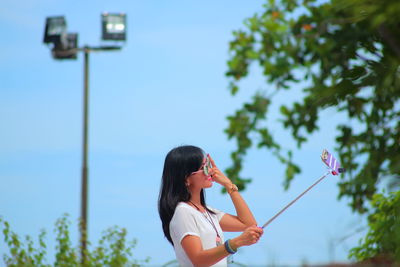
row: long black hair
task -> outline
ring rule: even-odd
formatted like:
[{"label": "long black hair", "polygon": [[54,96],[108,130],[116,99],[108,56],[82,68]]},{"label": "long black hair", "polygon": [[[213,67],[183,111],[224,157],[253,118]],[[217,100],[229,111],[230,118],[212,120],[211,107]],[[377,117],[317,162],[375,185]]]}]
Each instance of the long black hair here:
[{"label": "long black hair", "polygon": [[[190,200],[191,194],[186,185],[186,180],[191,173],[199,170],[203,161],[204,153],[202,149],[194,146],[180,146],[171,150],[166,156],[163,169],[161,186],[158,201],[158,209],[162,224],[163,231],[165,236],[172,245],[173,245],[169,229],[170,222],[173,216],[175,209],[179,202],[186,202]],[[205,194],[202,188],[200,195],[201,204],[210,212],[215,213],[207,209],[205,201]]]}]

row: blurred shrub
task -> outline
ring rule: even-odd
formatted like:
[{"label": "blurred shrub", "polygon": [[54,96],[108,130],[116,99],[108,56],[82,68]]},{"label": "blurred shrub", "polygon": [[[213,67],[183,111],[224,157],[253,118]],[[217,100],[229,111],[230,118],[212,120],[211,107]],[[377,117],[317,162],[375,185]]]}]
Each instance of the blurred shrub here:
[{"label": "blurred shrub", "polygon": [[4,241],[9,249],[8,253],[3,254],[3,258],[4,262],[7,267],[46,267],[50,266],[61,267],[94,267],[107,266],[111,267],[130,266],[140,266],[140,263],[145,263],[149,261],[149,258],[139,261],[132,258],[133,254],[132,251],[136,245],[136,240],[127,241],[127,229],[116,226],[109,228],[102,233],[102,236],[96,247],[91,248],[91,244],[88,242],[88,250],[86,251],[87,259],[84,264],[81,263],[79,246],[73,247],[70,239],[69,232],[70,223],[68,219],[68,215],[64,215],[55,223],[56,243],[55,261],[52,265],[47,263],[46,252],[47,246],[45,240],[46,232],[42,229],[38,238],[38,246],[35,247],[32,238],[26,235],[25,239],[21,239],[16,233],[12,231],[8,222],[0,218],[0,228],[3,228]]},{"label": "blurred shrub", "polygon": [[386,195],[382,194],[375,194],[371,202],[372,207],[372,211],[368,217],[369,230],[366,236],[361,241],[359,246],[350,250],[350,257],[354,258],[360,261],[375,263],[385,263],[389,264],[394,263],[400,263],[400,191],[392,192]]}]

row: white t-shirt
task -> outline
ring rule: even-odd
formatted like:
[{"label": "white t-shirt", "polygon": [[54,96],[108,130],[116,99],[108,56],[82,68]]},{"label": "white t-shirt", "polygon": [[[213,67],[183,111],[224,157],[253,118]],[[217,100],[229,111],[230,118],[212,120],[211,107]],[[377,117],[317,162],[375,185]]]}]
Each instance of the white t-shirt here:
[{"label": "white t-shirt", "polygon": [[[201,241],[203,249],[210,249],[216,247],[216,239],[217,235],[213,226],[205,217],[209,214],[218,232],[223,244],[224,241],[223,231],[220,226],[219,222],[225,213],[207,206],[211,210],[215,212],[215,215],[210,213],[202,213],[188,204],[180,201],[176,208],[169,227],[170,233],[174,246],[175,253],[180,266],[185,267],[194,266],[186,254],[181,244],[183,238],[188,235],[198,236]],[[225,258],[211,266],[227,266],[227,259]]]}]

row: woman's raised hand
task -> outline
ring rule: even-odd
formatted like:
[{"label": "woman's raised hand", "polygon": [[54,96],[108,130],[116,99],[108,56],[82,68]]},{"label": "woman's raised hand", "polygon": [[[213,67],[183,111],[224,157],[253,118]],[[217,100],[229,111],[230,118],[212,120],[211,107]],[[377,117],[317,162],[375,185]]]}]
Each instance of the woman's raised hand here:
[{"label": "woman's raised hand", "polygon": [[209,158],[212,165],[211,171],[210,173],[213,180],[214,181],[225,187],[232,184],[231,180],[222,173],[216,165],[214,161],[210,155],[208,155]]}]

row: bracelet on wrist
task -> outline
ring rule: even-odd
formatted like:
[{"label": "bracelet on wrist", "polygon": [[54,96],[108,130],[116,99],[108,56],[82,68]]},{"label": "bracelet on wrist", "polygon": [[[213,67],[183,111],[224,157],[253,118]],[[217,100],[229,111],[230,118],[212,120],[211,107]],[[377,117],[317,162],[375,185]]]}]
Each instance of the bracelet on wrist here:
[{"label": "bracelet on wrist", "polygon": [[230,186],[226,187],[228,194],[230,194],[236,191],[238,191],[238,188],[235,184],[231,183]]},{"label": "bracelet on wrist", "polygon": [[224,244],[226,251],[230,254],[234,254],[238,251],[233,249],[232,248],[229,243],[230,239],[226,240]]}]

